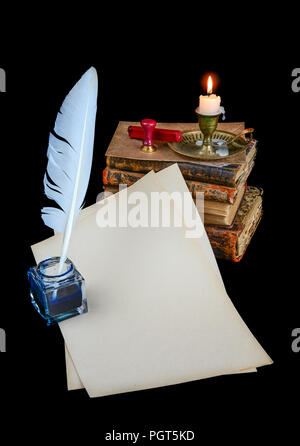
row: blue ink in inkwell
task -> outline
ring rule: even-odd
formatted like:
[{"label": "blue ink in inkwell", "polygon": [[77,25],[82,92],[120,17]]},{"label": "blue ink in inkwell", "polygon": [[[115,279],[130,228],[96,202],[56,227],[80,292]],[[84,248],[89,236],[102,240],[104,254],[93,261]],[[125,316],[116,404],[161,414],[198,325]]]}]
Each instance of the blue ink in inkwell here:
[{"label": "blue ink in inkwell", "polygon": [[75,268],[72,262],[67,258],[64,264],[62,274],[57,274],[60,257],[53,257],[40,262],[36,267],[32,267],[28,272],[28,278],[30,286],[30,294],[32,303],[41,316],[47,321],[47,325],[51,325],[80,314],[88,312],[87,299],[84,279],[81,275]]}]

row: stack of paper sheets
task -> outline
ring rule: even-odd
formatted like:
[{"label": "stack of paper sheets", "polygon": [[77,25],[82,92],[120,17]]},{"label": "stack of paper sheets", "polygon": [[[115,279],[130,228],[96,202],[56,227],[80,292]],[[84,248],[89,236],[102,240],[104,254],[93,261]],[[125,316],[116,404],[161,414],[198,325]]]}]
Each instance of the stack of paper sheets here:
[{"label": "stack of paper sheets", "polygon": [[[89,395],[93,397],[175,384],[219,375],[249,371],[272,362],[240,317],[226,293],[216,261],[205,232],[198,238],[186,238],[186,232],[192,224],[175,201],[170,210],[184,221],[181,227],[113,227],[99,228],[96,218],[100,203],[83,210],[73,233],[68,255],[86,280],[89,313],[61,322],[60,326],[66,345],[66,356],[68,389],[85,387]],[[178,166],[174,165],[158,173],[150,172],[127,190],[128,197],[136,191],[145,193],[149,200],[152,192],[187,192],[187,188]],[[60,254],[62,239],[60,235],[56,235],[32,247],[36,262]],[[119,203],[122,191],[106,199]],[[162,206],[168,195],[164,194]]]}]

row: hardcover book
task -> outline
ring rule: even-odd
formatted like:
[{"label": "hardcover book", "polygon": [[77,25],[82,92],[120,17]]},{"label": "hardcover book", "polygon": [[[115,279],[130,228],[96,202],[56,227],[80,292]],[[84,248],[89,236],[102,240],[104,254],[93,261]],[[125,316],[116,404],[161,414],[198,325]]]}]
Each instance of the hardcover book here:
[{"label": "hardcover book", "polygon": [[[200,192],[204,193],[204,199],[220,202],[232,204],[234,203],[238,194],[243,187],[254,165],[254,161],[252,161],[245,172],[241,176],[235,187],[231,187],[191,180],[185,180],[188,188],[192,194],[193,198],[196,198],[196,193]],[[134,172],[106,167],[103,171],[102,177],[104,187],[117,187],[121,184],[125,184],[129,187],[145,175],[144,173],[138,172]]]},{"label": "hardcover book", "polygon": [[[208,183],[223,185],[234,188],[256,154],[255,141],[251,143],[246,151],[233,157],[228,160],[224,160],[212,162],[206,162],[187,158],[171,150],[165,142],[155,142],[159,149],[150,154],[140,151],[141,140],[129,139],[127,128],[131,125],[139,125],[135,122],[120,122],[106,152],[106,159],[107,167],[126,171],[146,173],[152,170],[157,172],[177,162],[185,179]],[[198,130],[197,123],[161,123],[156,127],[179,130],[182,132]],[[218,129],[238,134],[245,128],[244,123],[219,123]]]}]

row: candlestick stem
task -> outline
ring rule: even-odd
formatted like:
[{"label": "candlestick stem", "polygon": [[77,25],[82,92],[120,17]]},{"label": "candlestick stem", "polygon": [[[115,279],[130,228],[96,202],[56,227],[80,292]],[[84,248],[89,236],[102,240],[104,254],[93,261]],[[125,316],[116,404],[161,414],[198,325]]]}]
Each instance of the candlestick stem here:
[{"label": "candlestick stem", "polygon": [[220,114],[214,115],[204,115],[199,113],[197,108],[196,113],[198,117],[198,121],[200,129],[203,135],[203,143],[202,148],[204,153],[209,155],[215,153],[215,148],[212,142],[212,137],[217,127]]}]

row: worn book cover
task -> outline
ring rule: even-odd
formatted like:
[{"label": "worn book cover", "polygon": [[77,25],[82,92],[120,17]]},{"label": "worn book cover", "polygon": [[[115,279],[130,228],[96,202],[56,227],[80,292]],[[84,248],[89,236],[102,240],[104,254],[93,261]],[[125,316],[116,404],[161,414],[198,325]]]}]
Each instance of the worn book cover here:
[{"label": "worn book cover", "polygon": [[[240,191],[244,186],[247,179],[254,166],[254,161],[252,161],[245,172],[241,176],[235,187],[230,187],[221,185],[190,180],[185,181],[192,195],[195,199],[198,192],[204,193],[204,199],[214,201],[225,203],[234,204],[237,196]],[[129,187],[145,175],[145,173],[138,172],[134,172],[106,167],[103,171],[102,175],[103,185],[106,186],[117,187],[121,184],[125,184]]]},{"label": "worn book cover", "polygon": [[234,221],[233,225],[229,228],[213,225],[204,225],[215,254],[217,258],[221,258],[235,262],[239,262],[242,258],[261,219],[262,215],[262,191],[256,187],[248,186]]},{"label": "worn book cover", "polygon": [[[106,159],[107,167],[114,169],[145,173],[152,170],[157,171],[169,166],[174,163],[178,163],[180,169],[185,179],[228,186],[234,188],[249,164],[254,158],[256,151],[256,141],[252,142],[246,152],[237,155],[227,160],[211,162],[200,161],[185,157],[171,150],[167,144],[163,142],[156,142],[158,149],[151,154],[140,151],[141,144],[141,140],[130,139],[128,135],[128,126],[133,125],[139,125],[139,123],[133,122],[120,122],[106,152]],[[182,132],[198,130],[198,123],[159,123],[156,127],[180,130]],[[238,123],[219,123],[218,129],[231,132],[237,134],[245,128],[243,121]]]}]

